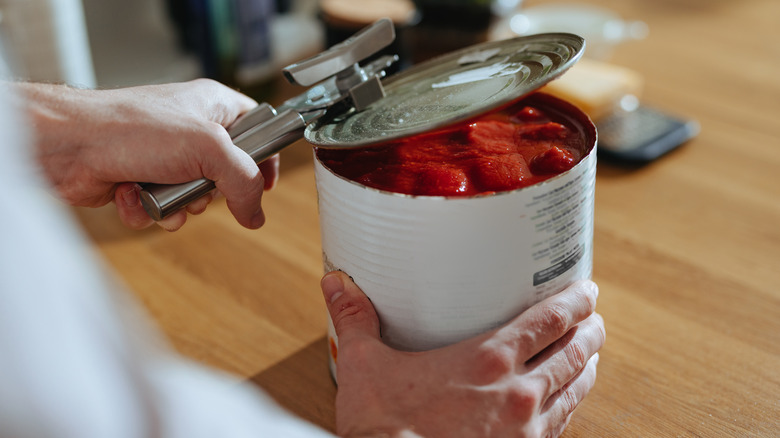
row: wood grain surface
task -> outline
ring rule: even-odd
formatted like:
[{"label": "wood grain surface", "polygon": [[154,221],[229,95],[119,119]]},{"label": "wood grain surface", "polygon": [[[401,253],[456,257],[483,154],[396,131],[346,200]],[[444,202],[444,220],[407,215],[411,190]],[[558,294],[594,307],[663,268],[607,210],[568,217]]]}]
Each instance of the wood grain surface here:
[{"label": "wood grain surface", "polygon": [[[608,336],[600,357],[598,382],[563,435],[567,437],[780,437],[780,20],[780,3],[776,0],[593,0],[587,3],[609,7],[625,18],[645,20],[651,31],[646,39],[619,45],[610,61],[640,72],[646,81],[642,102],[699,121],[702,129],[698,137],[670,155],[642,168],[626,168],[599,162],[596,185],[594,278],[601,288],[598,310],[605,318]],[[278,187],[263,196],[268,223],[256,232],[239,227],[221,200],[173,234],[154,228],[139,232],[123,229],[111,207],[75,210],[100,254],[145,306],[179,353],[235,374],[264,389],[294,413],[333,431],[335,387],[327,370],[326,316],[318,285],[322,273],[319,229],[310,146],[300,141],[282,153],[282,174]],[[528,7],[545,2],[526,1]]]}]

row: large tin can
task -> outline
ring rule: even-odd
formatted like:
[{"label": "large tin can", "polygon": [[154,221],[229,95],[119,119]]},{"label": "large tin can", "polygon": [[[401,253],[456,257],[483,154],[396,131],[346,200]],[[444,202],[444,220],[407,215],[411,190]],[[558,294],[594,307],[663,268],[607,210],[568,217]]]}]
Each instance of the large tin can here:
[{"label": "large tin can", "polygon": [[[340,176],[324,165],[315,152],[315,168],[325,272],[338,269],[347,272],[369,297],[379,316],[383,341],[394,348],[412,351],[429,350],[453,343],[502,325],[532,305],[578,280],[590,277],[592,268],[594,191],[596,163],[596,130],[588,116],[572,105],[554,97],[537,93],[528,98],[538,108],[563,115],[578,129],[586,146],[585,155],[573,168],[543,182],[521,189],[471,197],[413,196],[374,189]],[[329,330],[330,366],[334,377],[338,351],[338,340],[331,322]]]}]

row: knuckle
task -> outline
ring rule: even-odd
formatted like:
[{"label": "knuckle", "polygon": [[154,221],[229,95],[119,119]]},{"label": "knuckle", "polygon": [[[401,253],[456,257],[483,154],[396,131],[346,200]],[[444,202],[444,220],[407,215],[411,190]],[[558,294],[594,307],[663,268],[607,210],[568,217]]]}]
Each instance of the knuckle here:
[{"label": "knuckle", "polygon": [[544,324],[553,332],[557,334],[562,335],[567,332],[570,327],[571,319],[568,311],[562,304],[555,302],[548,305],[544,312]]},{"label": "knuckle", "polygon": [[193,130],[187,141],[183,141],[182,147],[189,149],[195,147],[196,153],[192,154],[195,158],[203,156],[203,164],[207,166],[213,161],[222,162],[229,160],[234,146],[226,130],[220,124],[210,121],[201,121],[193,125]]},{"label": "knuckle", "polygon": [[595,312],[596,307],[597,303],[597,294],[592,291],[597,287],[594,282],[591,287],[583,288],[582,292],[583,300],[585,301],[587,310],[588,310],[588,314]]},{"label": "knuckle", "polygon": [[585,367],[589,358],[586,349],[580,343],[576,342],[572,342],[567,344],[564,350],[565,356],[572,370],[580,370]]},{"label": "knuckle", "polygon": [[522,419],[529,419],[535,413],[542,402],[541,395],[532,390],[527,385],[515,385],[511,390],[507,391],[505,398],[505,406],[512,415]]},{"label": "knuckle", "polygon": [[219,86],[219,82],[210,78],[206,78],[200,77],[202,78],[197,78],[192,80],[191,83],[196,86],[206,88],[211,88]]},{"label": "knuckle", "polygon": [[333,320],[334,326],[341,329],[349,325],[359,324],[366,321],[368,318],[368,313],[364,303],[356,300],[349,300],[340,303],[335,312],[332,316]]},{"label": "knuckle", "polygon": [[476,353],[477,375],[482,382],[493,382],[510,373],[514,372],[516,368],[517,356],[517,351],[506,345],[488,345],[480,348]]},{"label": "knuckle", "polygon": [[606,341],[606,332],[603,319],[600,314],[594,314],[578,325],[584,337],[584,342],[587,342],[591,347],[594,352],[599,351]]},{"label": "knuckle", "polygon": [[360,310],[358,305],[352,301],[348,301],[340,304],[333,318],[336,325],[342,325],[345,321],[349,321],[353,319],[360,314]]},{"label": "knuckle", "polygon": [[202,110],[206,110],[212,116],[223,116],[217,118],[224,123],[228,123],[237,116],[236,109],[232,105],[234,101],[229,98],[232,91],[229,87],[215,80],[208,78],[200,78],[192,81],[192,86],[197,90],[197,94],[201,96],[203,103]]},{"label": "knuckle", "polygon": [[202,129],[211,141],[214,146],[220,149],[229,150],[232,146],[229,135],[225,129],[221,124],[212,121],[208,121],[203,123]]},{"label": "knuckle", "polygon": [[249,155],[245,153],[233,144],[227,132],[220,124],[209,122],[203,126],[204,136],[201,140],[202,153],[196,155],[206,157],[202,160],[205,176],[214,180],[229,180],[241,186],[249,193],[257,191],[258,186],[262,187],[264,178],[258,167]]}]

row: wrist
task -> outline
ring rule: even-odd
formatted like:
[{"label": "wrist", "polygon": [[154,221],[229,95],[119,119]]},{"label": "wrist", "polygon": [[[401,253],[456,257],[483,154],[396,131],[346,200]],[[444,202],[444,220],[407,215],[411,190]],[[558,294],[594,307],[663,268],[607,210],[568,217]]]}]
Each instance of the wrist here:
[{"label": "wrist", "polygon": [[92,90],[76,89],[63,85],[18,82],[13,85],[19,98],[17,106],[24,114],[31,129],[31,144],[37,162],[43,173],[62,199],[72,205],[103,205],[106,201],[104,195],[94,200],[94,193],[88,193],[83,187],[90,187],[94,180],[94,173],[91,168],[95,161],[93,157],[87,156],[92,145],[95,115],[108,112],[98,99],[93,98],[96,92]]}]

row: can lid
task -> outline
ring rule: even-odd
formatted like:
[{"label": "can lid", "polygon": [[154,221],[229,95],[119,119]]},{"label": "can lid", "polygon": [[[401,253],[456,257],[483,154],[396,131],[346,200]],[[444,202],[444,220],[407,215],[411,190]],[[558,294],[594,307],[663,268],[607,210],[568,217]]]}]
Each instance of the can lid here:
[{"label": "can lid", "polygon": [[388,78],[383,84],[385,96],[360,112],[350,109],[341,112],[329,110],[327,114],[307,126],[304,136],[310,143],[327,148],[345,148],[369,145],[397,139],[437,129],[466,120],[507,104],[538,89],[564,72],[579,59],[584,51],[585,41],[581,36],[565,33],[546,33],[478,44],[434,58]]}]

